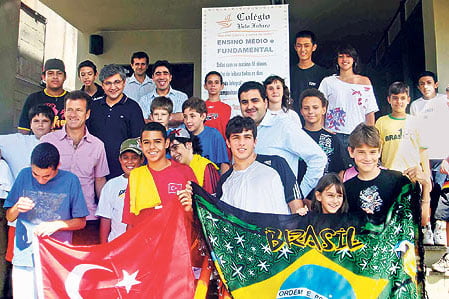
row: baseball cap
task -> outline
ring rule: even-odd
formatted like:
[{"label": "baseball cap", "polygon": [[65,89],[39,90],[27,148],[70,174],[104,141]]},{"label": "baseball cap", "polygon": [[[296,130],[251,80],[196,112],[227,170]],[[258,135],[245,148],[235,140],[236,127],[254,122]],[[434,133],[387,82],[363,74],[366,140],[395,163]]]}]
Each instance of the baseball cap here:
[{"label": "baseball cap", "polygon": [[55,69],[59,70],[65,73],[65,66],[63,61],[59,59],[53,58],[52,59],[48,59],[45,63],[43,72],[50,70]]},{"label": "baseball cap", "polygon": [[170,135],[174,135],[175,138],[179,138],[177,137],[191,139],[191,135],[190,134],[186,129],[182,128],[175,128],[177,129],[173,129],[170,133]]},{"label": "baseball cap", "polygon": [[139,144],[138,138],[131,138],[124,141],[123,141],[120,147],[120,155],[125,152],[127,151],[131,151],[139,155],[142,155],[142,151]]}]

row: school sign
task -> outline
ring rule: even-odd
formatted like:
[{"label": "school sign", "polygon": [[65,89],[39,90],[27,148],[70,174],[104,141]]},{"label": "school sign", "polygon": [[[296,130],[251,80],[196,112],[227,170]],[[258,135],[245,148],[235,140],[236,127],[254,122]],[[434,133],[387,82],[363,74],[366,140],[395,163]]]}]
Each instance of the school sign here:
[{"label": "school sign", "polygon": [[[277,75],[285,79],[288,86],[289,82],[289,48],[288,5],[274,5],[272,6],[249,6],[218,8],[203,8],[202,13],[202,79],[210,71],[215,70],[222,74],[225,87],[221,94],[221,99],[232,107],[233,115],[240,114],[238,102],[237,90],[243,82],[252,80],[261,82],[270,75]],[[202,98],[207,100],[207,92],[203,90]]]}]

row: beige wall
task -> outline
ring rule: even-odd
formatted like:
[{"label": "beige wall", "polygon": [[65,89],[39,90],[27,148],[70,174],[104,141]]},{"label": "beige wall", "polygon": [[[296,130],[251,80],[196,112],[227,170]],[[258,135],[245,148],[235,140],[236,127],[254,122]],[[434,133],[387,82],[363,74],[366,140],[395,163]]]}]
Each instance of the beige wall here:
[{"label": "beige wall", "polygon": [[[95,63],[100,70],[102,66],[110,63],[129,64],[131,53],[138,51],[144,51],[149,54],[151,62],[164,59],[172,63],[194,63],[194,95],[200,95],[201,81],[201,30],[197,29],[186,29],[184,30],[167,30],[155,31],[149,30],[127,31],[111,31],[95,33],[103,36],[104,46],[104,54],[100,55],[95,55],[89,54],[89,37],[91,33],[80,33],[78,40],[78,53],[77,57],[78,63],[88,58]],[[80,87],[81,83],[77,82],[77,87]]]},{"label": "beige wall", "polygon": [[426,67],[429,70],[437,72],[439,79],[440,87],[439,92],[444,94],[445,87],[449,85],[449,57],[448,53],[449,45],[449,5],[448,0],[423,0],[423,12],[424,32]]},{"label": "beige wall", "polygon": [[8,133],[13,131],[15,115],[17,114],[17,109],[14,99],[14,91],[16,78],[17,48],[19,21],[19,14],[20,0],[2,0],[0,3],[0,26],[1,30],[0,47],[0,67],[2,71],[0,73],[0,133]]}]

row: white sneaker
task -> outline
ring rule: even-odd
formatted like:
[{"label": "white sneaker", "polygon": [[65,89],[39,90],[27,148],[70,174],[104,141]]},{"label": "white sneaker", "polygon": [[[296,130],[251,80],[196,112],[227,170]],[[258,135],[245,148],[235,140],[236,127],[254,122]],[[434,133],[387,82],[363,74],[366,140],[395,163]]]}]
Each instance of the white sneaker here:
[{"label": "white sneaker", "polygon": [[437,272],[444,273],[448,271],[449,271],[449,254],[447,253],[445,253],[440,259],[438,262],[432,265],[432,269]]},{"label": "white sneaker", "polygon": [[437,245],[441,246],[445,246],[447,245],[446,234],[446,223],[443,221],[437,221],[435,226],[434,235],[434,244]]},{"label": "white sneaker", "polygon": [[426,245],[434,245],[434,236],[431,229],[430,225],[428,225],[422,228],[423,236],[423,244]]}]

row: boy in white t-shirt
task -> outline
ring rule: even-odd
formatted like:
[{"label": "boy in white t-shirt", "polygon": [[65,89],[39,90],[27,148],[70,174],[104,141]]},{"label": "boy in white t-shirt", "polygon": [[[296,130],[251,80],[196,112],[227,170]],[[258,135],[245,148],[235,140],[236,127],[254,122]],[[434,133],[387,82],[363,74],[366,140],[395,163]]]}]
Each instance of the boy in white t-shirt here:
[{"label": "boy in white t-shirt", "polygon": [[126,231],[126,224],[122,223],[122,215],[126,190],[128,183],[128,178],[131,171],[135,168],[140,167],[143,162],[143,155],[137,137],[123,141],[120,148],[119,162],[124,173],[123,174],[108,181],[104,186],[102,190],[96,213],[96,216],[100,216],[100,242],[105,243],[109,242],[121,235]]}]

